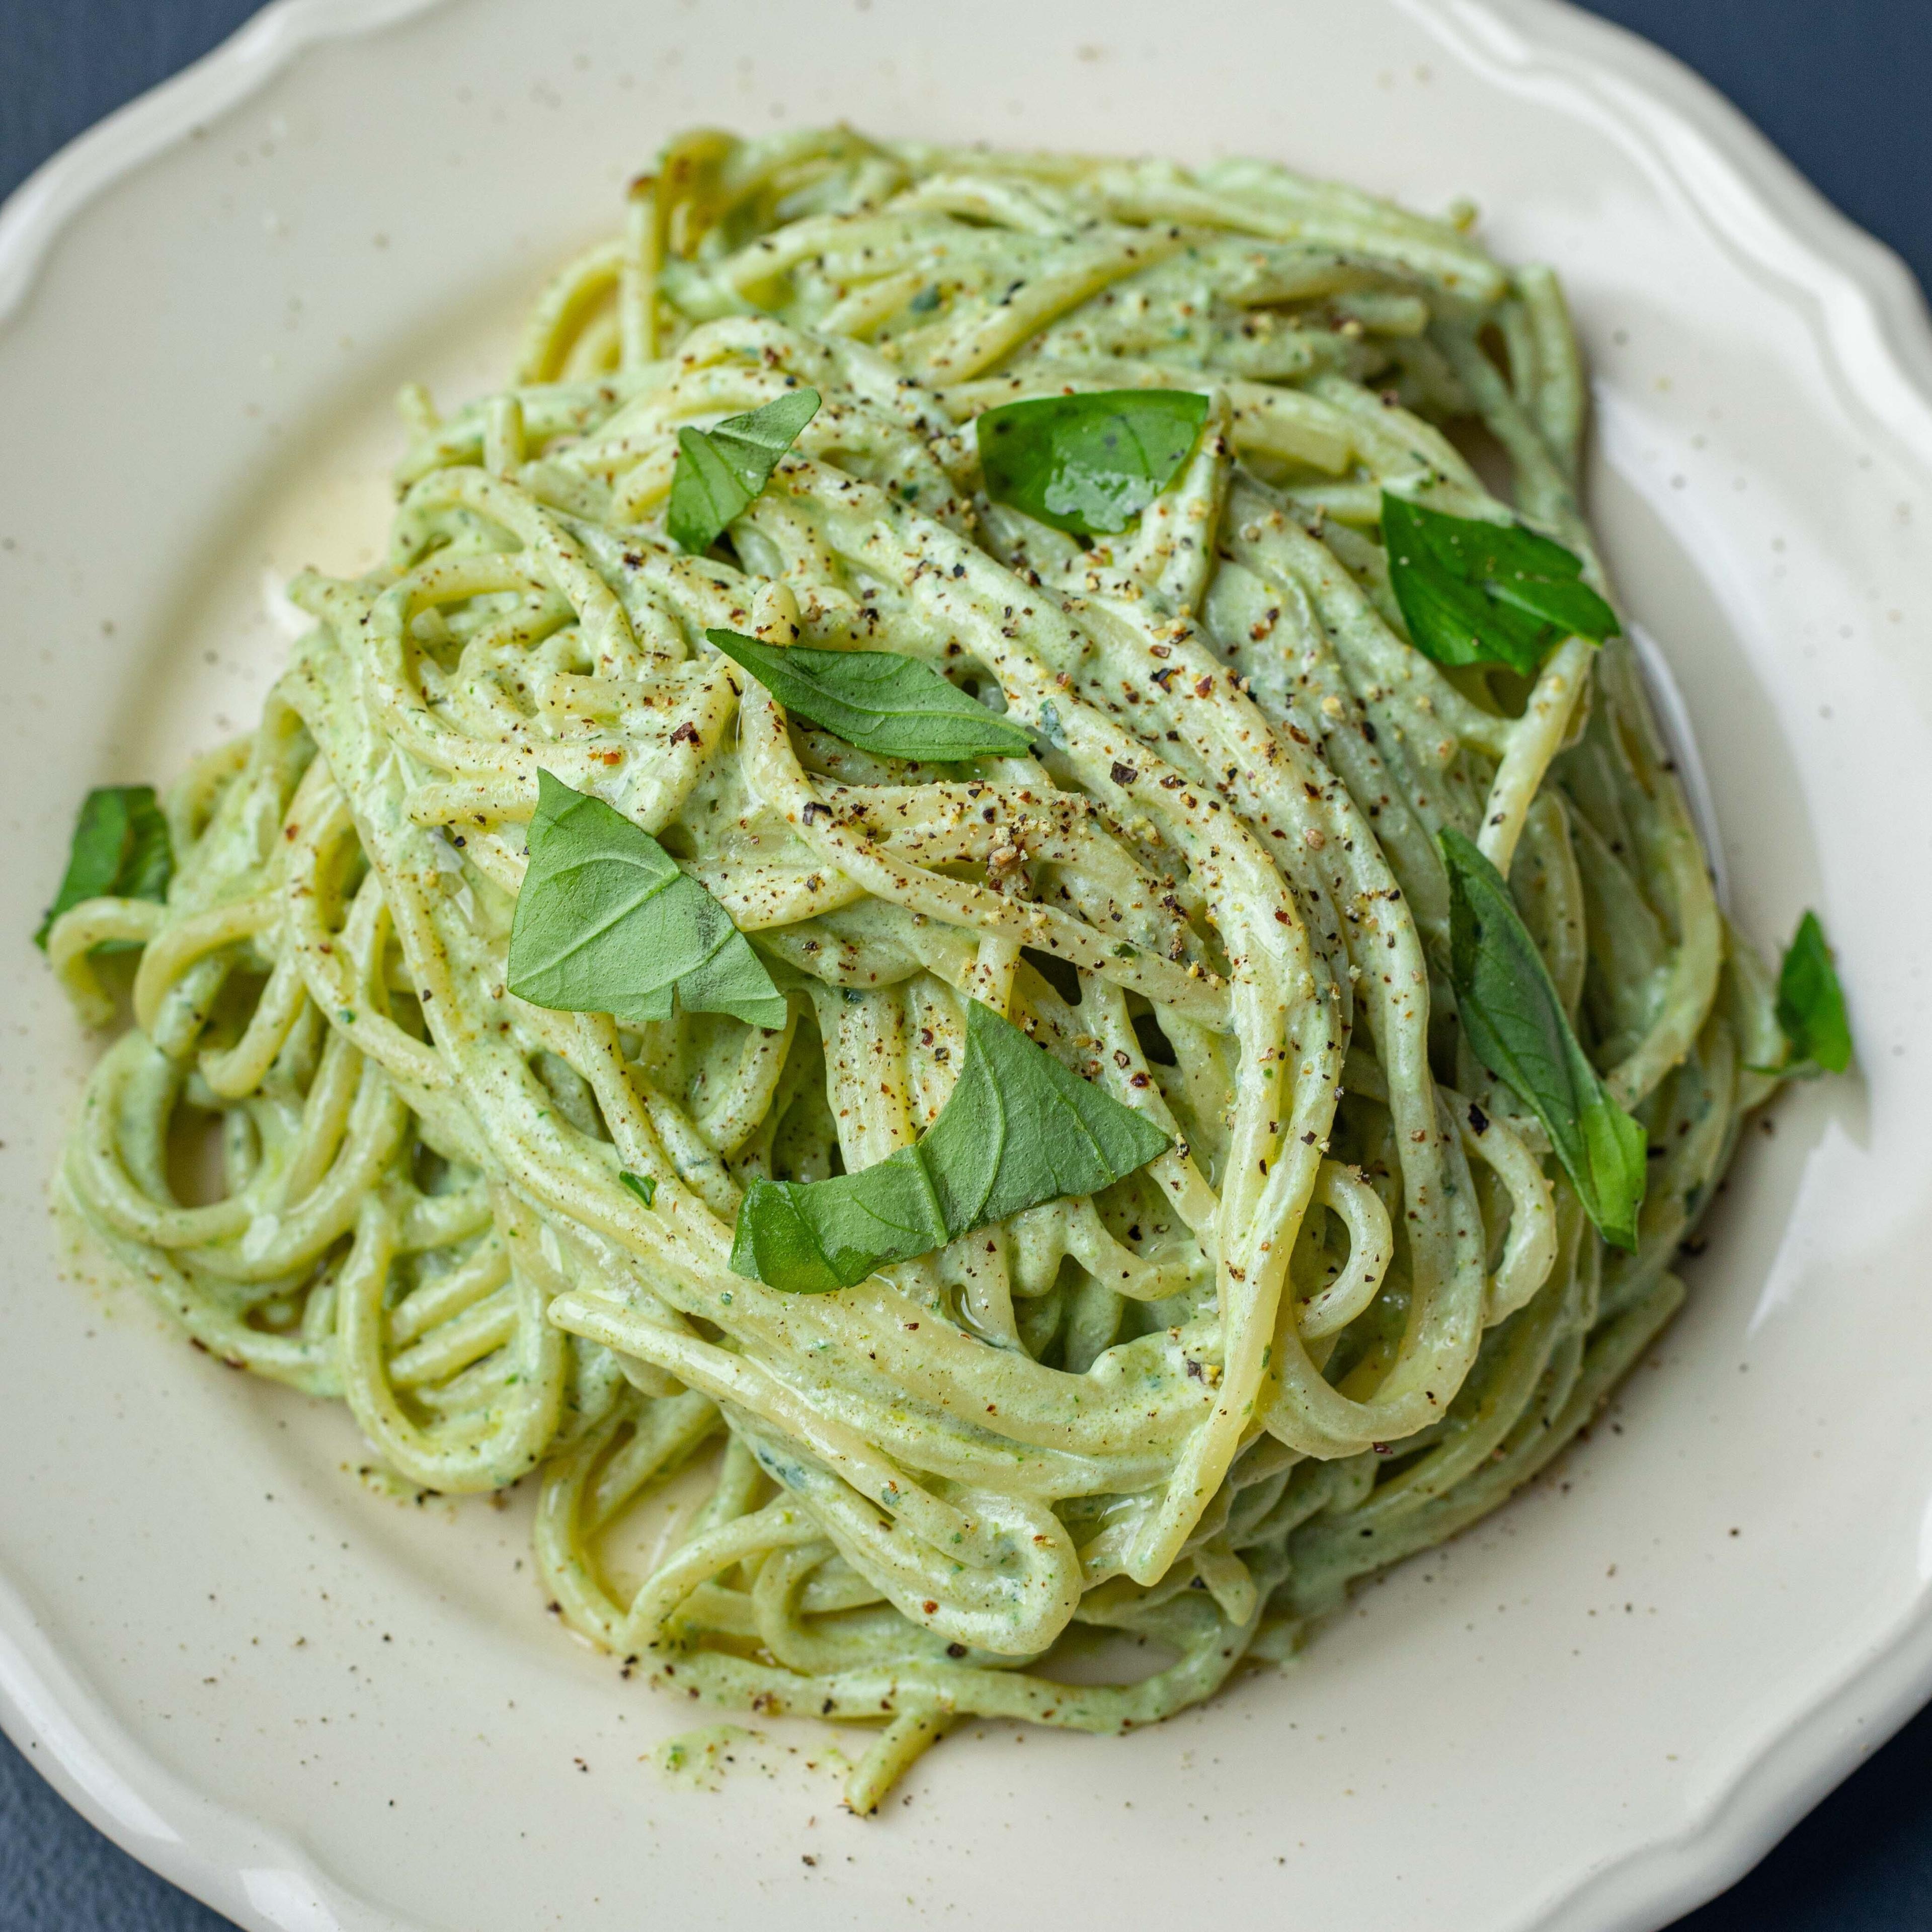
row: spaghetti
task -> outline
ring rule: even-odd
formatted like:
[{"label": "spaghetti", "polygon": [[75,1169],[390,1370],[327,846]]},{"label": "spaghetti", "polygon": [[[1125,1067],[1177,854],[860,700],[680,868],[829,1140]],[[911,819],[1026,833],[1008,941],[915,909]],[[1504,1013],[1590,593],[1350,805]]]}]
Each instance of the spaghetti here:
[{"label": "spaghetti", "polygon": [[[94,949],[131,944],[134,1021],[92,1076],[60,1183],[89,1226],[198,1343],[234,1364],[347,1404],[380,1457],[413,1484],[456,1493],[541,1481],[536,1547],[547,1590],[584,1636],[710,1702],[881,1726],[848,1794],[860,1810],[962,1715],[1118,1732],[1209,1696],[1246,1658],[1277,1658],[1359,1578],[1447,1538],[1496,1506],[1567,1443],[1683,1298],[1671,1263],[1784,1052],[1766,973],[1725,922],[1627,644],[1571,638],[1532,673],[1436,664],[1411,644],[1379,532],[1384,494],[1553,537],[1605,588],[1576,501],[1586,389],[1554,278],[1497,265],[1463,230],[1252,161],[1199,169],[874,142],[843,130],[754,142],[688,136],[632,193],[625,234],[568,266],[538,303],[510,386],[445,418],[415,390],[388,565],[364,579],[300,578],[290,593],[314,620],[251,734],[200,760],[164,801],[178,867],[166,898],[94,898],[55,923],[50,955],[89,1018],[110,1016]],[[784,1294],[730,1268],[734,1221],[748,1186],[860,1172],[915,1142],[951,1094],[976,1000],[1159,1130],[1166,1150],[1090,1198],[1051,1199],[829,1294]],[[617,809],[726,909],[784,995],[781,1027],[685,1010],[635,1023],[528,1004],[504,983],[540,771]],[[1652,1152],[1634,1250],[1606,1245],[1526,1106],[1472,1052],[1451,986],[1444,832],[1463,833],[1508,880],[1570,1024]],[[1205,424],[1174,478],[1118,536],[1075,536],[986,495],[974,421],[1015,399],[1142,388],[1204,395]],[[774,646],[902,652],[1025,728],[1032,751],[937,766],[869,753],[787,713],[704,633],[717,627]],[[823,403],[716,548],[688,554],[665,534],[679,434],[811,386]],[[682,1466],[710,1458],[708,1496],[641,1576],[606,1558],[620,1526]],[[1080,1631],[1148,1639],[1160,1662],[1135,1681],[1078,1682],[1060,1664]],[[213,1124],[224,1156],[220,1198],[188,1205],[170,1182],[170,1138]],[[1508,459],[1506,505],[1446,430],[1474,424]]]}]

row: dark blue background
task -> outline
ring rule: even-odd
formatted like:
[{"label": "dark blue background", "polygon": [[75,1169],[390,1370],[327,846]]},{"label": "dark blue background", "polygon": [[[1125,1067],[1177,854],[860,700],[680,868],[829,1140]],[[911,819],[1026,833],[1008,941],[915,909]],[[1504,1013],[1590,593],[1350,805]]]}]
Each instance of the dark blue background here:
[{"label": "dark blue background", "polygon": [[[1599,0],[1592,10],[1648,36],[1685,60],[1732,98],[1840,208],[1904,254],[1924,286],[1932,286],[1932,0]],[[1932,1712],[1927,1712],[1856,1774],[1733,1890],[1679,1924],[1678,1932],[1890,1932],[1932,1926]],[[254,0],[0,0],[0,196],[87,125],[212,47],[256,10]],[[124,1856],[64,1806],[4,1739],[0,1739],[0,1932],[220,1932],[227,1924]]]}]

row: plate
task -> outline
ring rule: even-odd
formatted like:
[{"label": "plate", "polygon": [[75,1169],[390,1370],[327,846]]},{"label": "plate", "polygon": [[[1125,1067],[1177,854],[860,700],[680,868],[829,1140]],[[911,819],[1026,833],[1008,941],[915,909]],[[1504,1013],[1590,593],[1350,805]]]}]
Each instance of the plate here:
[{"label": "plate", "polygon": [[[1375,1932],[1598,1932],[1655,1926],[1718,1888],[1932,1690],[1932,898],[1921,890],[1932,832],[1932,338],[1899,265],[1834,216],[1716,98],[1642,44],[1544,0],[1247,0],[1187,10],[982,0],[966,22],[905,0],[282,0],[224,50],[59,157],[0,216],[0,404],[11,457],[0,485],[0,643],[9,788],[0,920],[20,976],[0,1046],[0,1186],[14,1235],[0,1263],[0,1703],[8,1731],[89,1817],[167,1876],[252,1929],[600,1928],[700,1897],[721,1928],[910,1922],[986,1928],[1076,1915],[1135,1927],[1224,1911]],[[1176,153],[1262,152],[1434,208],[1472,196],[1498,252],[1563,272],[1596,374],[1593,507],[1618,579],[1696,722],[1734,915],[1768,946],[1816,904],[1840,948],[1862,1075],[1794,1093],[1750,1139],[1690,1272],[1691,1304],[1582,1448],[1480,1529],[1365,1592],[1294,1666],[1124,1741],[972,1726],[928,1758],[877,1822],[839,1812],[832,1737],[815,1726],[758,1726],[712,1792],[668,1784],[649,1762],[659,1741],[703,1721],[554,1629],[531,1576],[521,1508],[398,1498],[370,1487],[343,1414],[226,1373],[63,1252],[44,1190],[92,1046],[26,945],[86,784],[171,773],[190,749],[249,719],[283,650],[263,582],[304,562],[352,569],[385,527],[389,394],[415,375],[451,398],[489,380],[519,303],[570,248],[612,226],[623,180],[670,130],[704,121],[758,130],[845,116],[888,133]]]}]

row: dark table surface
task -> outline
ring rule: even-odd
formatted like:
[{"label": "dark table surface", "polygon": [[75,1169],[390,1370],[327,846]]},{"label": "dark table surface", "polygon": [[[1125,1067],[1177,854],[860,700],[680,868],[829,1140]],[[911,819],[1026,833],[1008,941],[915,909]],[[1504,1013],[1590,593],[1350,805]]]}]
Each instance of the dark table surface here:
[{"label": "dark table surface", "polygon": [[[1924,286],[1932,287],[1932,135],[1925,112],[1932,70],[1932,0],[1598,0],[1591,10],[1648,36],[1690,64],[1733,99],[1838,207],[1903,254]],[[1932,1711],[1928,1711],[1862,1768],[1734,1888],[1678,1924],[1681,1932],[1895,1932],[1932,1927]],[[0,0],[0,196],[88,124],[216,45],[256,10],[256,0]],[[218,1932],[229,1923],[139,1865],[66,1807],[19,1754],[0,1738],[0,1932]]]}]

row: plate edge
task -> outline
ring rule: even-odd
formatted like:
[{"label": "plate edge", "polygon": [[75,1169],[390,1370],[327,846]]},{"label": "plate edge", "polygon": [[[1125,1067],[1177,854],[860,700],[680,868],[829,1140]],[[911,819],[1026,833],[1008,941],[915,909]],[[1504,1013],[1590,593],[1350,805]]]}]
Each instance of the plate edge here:
[{"label": "plate edge", "polygon": [[[1732,188],[1796,249],[1782,262],[1771,262],[1712,222],[1732,256],[1776,281],[1786,301],[1802,301],[1822,359],[1852,393],[1874,434],[1901,448],[1917,466],[1932,469],[1932,310],[1904,259],[1838,208],[1732,100],[1684,62],[1640,34],[1564,0],[1394,0],[1480,68],[1505,65],[1556,74],[1586,90],[1700,212],[1710,216],[1708,184],[1664,148],[1652,125],[1630,118],[1633,102],[1696,140],[1701,167],[1722,170]],[[1742,1764],[1689,1806],[1683,1825],[1587,1870],[1513,1921],[1508,1932],[1654,1932],[1720,1894],[1754,1868],[1798,1821],[1932,1699],[1932,1592],[1922,1585],[1916,1601],[1838,1678],[1792,1713]],[[1903,392],[1918,408],[1917,436],[1887,412]],[[1606,70],[1624,85],[1616,97],[1597,86]],[[1472,28],[1490,42],[1480,52],[1470,45]]]},{"label": "plate edge", "polygon": [[86,130],[38,166],[0,203],[0,326],[4,326],[28,297],[46,257],[67,223],[106,188],[263,87],[308,47],[324,41],[366,34],[430,10],[444,0],[273,0],[209,52]]},{"label": "plate edge", "polygon": [[[68,1804],[123,1850],[247,1932],[430,1932],[398,1919],[364,1898],[350,1898],[288,1837],[189,1785],[135,1743],[96,1690],[68,1664],[21,1592],[0,1574],[0,1729]],[[310,46],[376,32],[444,4],[444,0],[273,0],[203,57],[115,110],[56,152],[0,202],[0,332],[26,304],[62,232],[79,214],[117,183],[263,88]]]},{"label": "plate edge", "polygon": [[[0,1726],[70,1804],[126,1851],[250,1932],[430,1932],[342,1892],[283,1834],[193,1789],[140,1747],[58,1654],[23,1597],[0,1575]],[[1393,0],[1465,50],[1469,26],[1504,24],[1534,63],[1586,84],[1598,68],[1612,70],[1664,121],[1690,131],[1762,216],[1793,242],[1806,268],[1824,270],[1835,287],[1822,291],[1816,277],[1780,273],[1790,294],[1850,296],[1873,325],[1864,344],[1849,339],[1844,302],[1809,318],[1836,373],[1850,383],[1882,434],[1900,436],[1869,392],[1874,357],[1932,421],[1932,320],[1915,277],[1899,256],[1838,209],[1717,88],[1652,41],[1562,0]],[[1798,1819],[1932,1696],[1932,1618],[1921,1598],[1839,1682],[1822,1692],[1697,1808],[1683,1830],[1622,1853],[1515,1921],[1514,1932],[1649,1932],[1707,1900],[1750,1869]],[[91,127],[42,164],[0,205],[0,328],[22,308],[63,228],[98,196],[212,118],[242,104],[314,44],[368,34],[430,10],[446,0],[274,0],[210,53]],[[1706,198],[1641,125],[1624,123],[1695,206]],[[236,1838],[273,1855],[268,1862],[241,1864],[231,1847]],[[196,1822],[230,1840],[219,1852],[196,1848]],[[1908,448],[1922,464],[1932,465],[1930,442]]]},{"label": "plate edge", "polygon": [[28,1764],[92,1825],[131,1856],[248,1932],[431,1932],[431,1928],[398,1920],[364,1898],[351,1897],[288,1837],[194,1787],[136,1743],[92,1685],[66,1660],[22,1591],[0,1574],[0,1726]]}]

